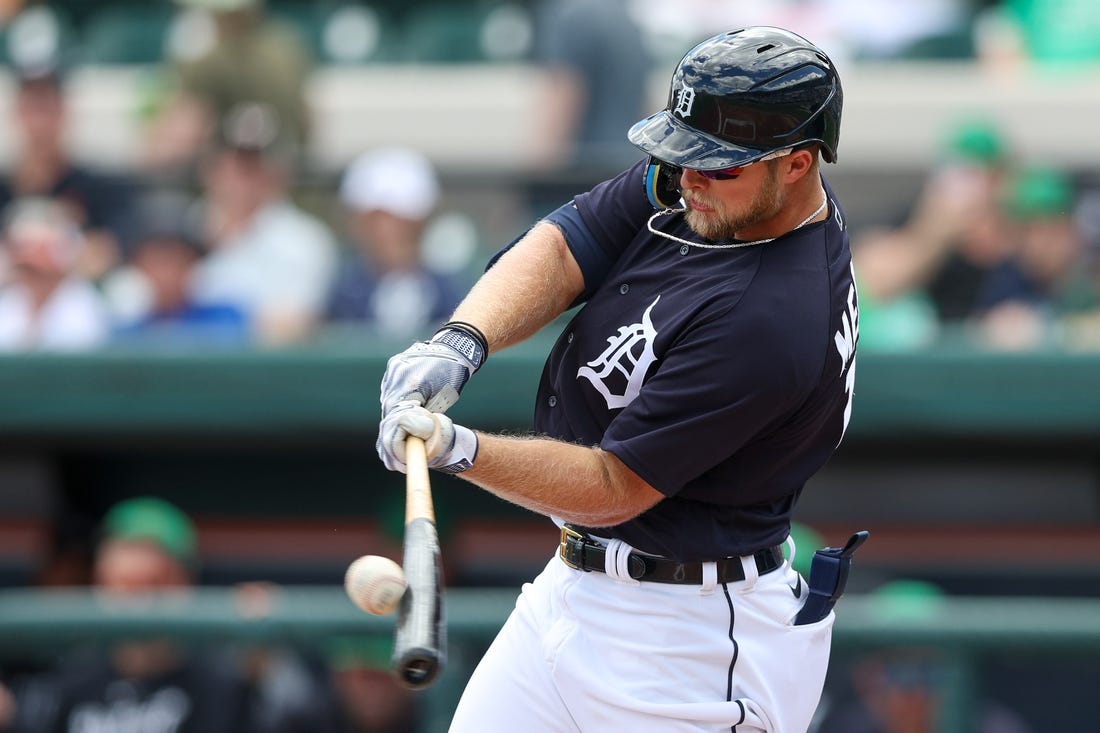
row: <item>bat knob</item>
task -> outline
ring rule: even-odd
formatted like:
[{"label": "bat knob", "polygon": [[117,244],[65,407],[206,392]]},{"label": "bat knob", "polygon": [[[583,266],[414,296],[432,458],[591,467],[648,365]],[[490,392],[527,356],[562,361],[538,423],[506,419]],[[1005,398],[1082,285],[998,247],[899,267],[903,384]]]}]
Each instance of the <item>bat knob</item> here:
[{"label": "bat knob", "polygon": [[414,649],[407,652],[404,659],[398,661],[399,678],[409,689],[418,689],[426,687],[434,681],[440,669],[439,659],[430,650],[422,649]]}]

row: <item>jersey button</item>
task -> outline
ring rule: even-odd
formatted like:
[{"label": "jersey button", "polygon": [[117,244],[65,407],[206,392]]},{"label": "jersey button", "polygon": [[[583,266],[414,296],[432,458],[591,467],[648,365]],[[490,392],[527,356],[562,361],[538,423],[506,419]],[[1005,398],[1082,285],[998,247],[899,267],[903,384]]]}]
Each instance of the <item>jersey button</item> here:
[{"label": "jersey button", "polygon": [[550,395],[547,399],[548,406],[552,408],[556,406],[557,402],[557,399],[555,395]]},{"label": "jersey button", "polygon": [[571,344],[574,340],[574,333],[570,331],[567,335],[567,343]]},{"label": "jersey button", "polygon": [[683,256],[688,254],[690,250],[689,246],[685,244],[685,245],[680,246],[679,253]]},{"label": "jersey button", "polygon": [[628,293],[630,285],[624,283],[622,284],[621,284],[619,289],[620,293],[624,295]]}]

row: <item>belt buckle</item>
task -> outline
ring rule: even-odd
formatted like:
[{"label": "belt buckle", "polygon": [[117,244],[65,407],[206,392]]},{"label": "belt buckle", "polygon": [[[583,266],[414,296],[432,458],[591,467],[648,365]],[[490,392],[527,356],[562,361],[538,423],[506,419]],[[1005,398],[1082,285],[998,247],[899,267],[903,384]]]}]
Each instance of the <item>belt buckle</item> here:
[{"label": "belt buckle", "polygon": [[578,570],[587,570],[580,565],[575,563],[569,559],[569,553],[567,550],[567,545],[571,539],[580,544],[583,558],[583,547],[586,540],[585,536],[579,532],[567,526],[562,526],[561,530],[560,539],[559,555],[563,562],[569,567]]}]

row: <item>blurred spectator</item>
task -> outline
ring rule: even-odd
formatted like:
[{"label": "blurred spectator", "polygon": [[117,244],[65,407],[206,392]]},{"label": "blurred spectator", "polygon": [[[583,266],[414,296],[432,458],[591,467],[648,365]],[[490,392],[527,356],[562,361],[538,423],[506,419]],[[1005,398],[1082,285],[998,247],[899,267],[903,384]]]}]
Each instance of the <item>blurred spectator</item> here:
[{"label": "blurred spectator", "polygon": [[931,172],[915,205],[898,226],[869,229],[853,237],[853,256],[860,286],[861,342],[871,349],[911,348],[927,344],[938,332],[939,324],[959,324],[975,316],[982,304],[990,273],[1005,264],[1013,254],[1013,240],[1003,208],[1003,191],[1014,164],[998,128],[982,119],[963,122],[949,132],[944,159]]},{"label": "blurred spectator", "polygon": [[[682,0],[674,4],[657,0],[632,0],[631,8],[646,32],[646,37],[664,61],[673,65],[686,45],[690,46],[691,41],[735,28],[753,25],[771,25],[783,27],[813,40],[842,68],[853,59],[884,59],[904,57],[914,53],[925,56],[938,49],[945,55],[956,57],[972,53],[969,30],[968,5],[960,0],[927,0],[892,4],[890,13],[880,13],[881,4],[875,0]],[[669,49],[679,49],[670,54]]]},{"label": "blurred spectator", "polygon": [[414,336],[445,321],[457,304],[465,284],[432,269],[423,261],[421,245],[426,226],[437,206],[440,188],[434,168],[426,157],[415,151],[402,148],[382,148],[363,154],[349,166],[342,180],[339,193],[345,213],[351,247],[328,300],[327,317],[331,322],[355,322],[375,327],[383,334],[403,337]]},{"label": "blurred spectator", "polygon": [[330,661],[336,686],[345,716],[347,733],[414,733],[419,730],[418,706],[411,691],[400,683],[390,669],[391,640],[383,636],[357,639],[340,639],[335,642]]},{"label": "blurred spectator", "polygon": [[4,211],[2,259],[6,260],[7,277],[0,276],[0,351],[74,351],[95,347],[105,342],[109,332],[109,315],[102,297],[90,281],[78,272],[77,265],[85,244],[85,239],[70,215],[70,209],[51,199],[30,198],[16,200]]},{"label": "blurred spectator", "polygon": [[[14,690],[15,708],[10,730],[14,733],[80,733],[91,730],[140,731],[153,730],[147,721],[158,720],[156,730],[184,733],[237,733],[244,728],[248,690],[244,676],[221,655],[184,647],[165,638],[121,642],[106,652],[80,652],[69,656],[54,670],[33,677]],[[104,516],[94,569],[94,585],[104,593],[119,598],[139,593],[179,593],[193,584],[195,571],[195,534],[189,519],[173,506],[156,499],[143,497],[126,501],[115,506]]]},{"label": "blurred spectator", "polygon": [[273,109],[282,124],[284,134],[300,151],[308,141],[310,117],[304,88],[315,63],[306,44],[293,28],[271,17],[265,12],[264,0],[175,0],[184,9],[178,21],[178,50],[172,59],[176,87],[150,125],[145,161],[152,172],[161,169],[185,169],[195,162],[221,120],[243,102],[260,101]]},{"label": "blurred spectator", "polygon": [[896,11],[888,14],[878,12],[881,7],[876,0],[815,0],[801,4],[815,6],[818,13],[828,19],[847,55],[857,60],[911,58],[972,58],[973,44],[970,25],[971,3],[967,0],[926,0],[896,4]]},{"label": "blurred spectator", "polygon": [[[295,653],[274,647],[241,648],[184,644],[167,637],[120,641],[109,648],[69,653],[55,669],[17,681],[12,694],[0,688],[0,714],[7,710],[7,720],[0,716],[0,729],[14,733],[86,733],[90,731],[204,733],[310,733],[341,730],[341,707],[325,670],[316,670]],[[132,595],[185,593],[198,579],[197,535],[190,519],[175,506],[156,497],[137,497],[114,504],[102,520],[94,564],[94,586],[104,597],[120,600]],[[242,586],[241,613],[258,605],[255,595],[276,590]]]},{"label": "blurred spectator", "polygon": [[[815,733],[935,733],[946,728],[942,717],[946,699],[955,683],[949,657],[940,649],[928,647],[900,646],[883,648],[864,653],[849,665],[851,694],[835,701],[827,692],[823,718],[812,728]],[[883,584],[868,596],[879,617],[919,619],[935,617],[942,613],[943,591],[936,585],[919,580],[900,579]],[[1016,712],[991,699],[978,700],[974,713],[975,720],[965,722],[964,729],[982,733],[1028,733],[1031,729]]]},{"label": "blurred spectator", "polygon": [[603,175],[598,172],[616,172],[636,161],[640,153],[626,140],[626,132],[648,107],[647,83],[653,65],[639,26],[628,11],[627,0],[541,0],[536,21],[536,60],[544,73],[542,98],[538,103],[538,122],[533,143],[539,165],[550,167],[579,167],[593,172],[594,181]]},{"label": "blurred spectator", "polygon": [[[998,348],[1023,349],[1073,342],[1097,344],[1100,334],[1088,332],[1100,326],[1100,285],[1094,263],[1087,256],[1085,241],[1074,217],[1076,192],[1072,181],[1062,172],[1047,168],[1032,168],[1020,173],[1008,189],[1005,206],[1013,222],[1018,243],[1015,257],[990,275],[983,302],[982,333],[987,343]],[[1062,333],[1075,325],[1079,327],[1076,333]]]},{"label": "blurred spectator", "polygon": [[104,287],[115,315],[116,328],[112,338],[117,343],[198,347],[246,345],[249,340],[248,324],[242,310],[230,304],[196,302],[193,293],[193,281],[195,270],[207,251],[201,236],[199,222],[188,216],[192,210],[187,200],[178,195],[166,192],[149,195],[139,208],[140,231],[130,249],[127,264],[111,275]]},{"label": "blurred spectator", "polygon": [[14,128],[18,135],[13,165],[0,180],[0,210],[17,198],[33,196],[52,197],[68,207],[74,220],[84,233],[85,244],[75,267],[79,272],[97,281],[118,262],[120,243],[128,234],[127,224],[135,188],[134,183],[118,175],[108,175],[83,167],[72,160],[66,146],[66,131],[69,119],[61,71],[51,58],[43,63],[13,66],[17,87],[14,103]]},{"label": "blurred spectator", "polygon": [[1093,0],[1001,0],[989,4],[978,16],[974,25],[975,47],[980,58],[999,70],[1016,68],[1035,64],[1064,66],[1077,65],[1091,65],[1100,60],[1100,6]]},{"label": "blurred spectator", "polygon": [[[940,716],[950,681],[946,659],[934,650],[923,648],[893,648],[866,654],[852,665],[851,676],[855,698],[840,705],[815,729],[815,733],[936,733],[944,729]],[[976,724],[964,727],[977,733],[1028,733],[1031,729],[1016,713],[993,701],[985,700],[979,703]]]},{"label": "blurred spectator", "polygon": [[195,300],[201,303],[231,304],[244,312],[252,327],[253,338],[260,344],[277,345],[299,341],[309,336],[323,312],[325,300],[331,287],[338,253],[335,237],[325,222],[299,208],[291,198],[294,142],[286,138],[272,109],[260,103],[249,103],[233,109],[221,125],[219,141],[202,163],[204,237],[212,251],[199,262],[195,277]]},{"label": "blurred spectator", "polygon": [[19,12],[23,5],[23,0],[0,0],[0,28]]},{"label": "blurred spectator", "polygon": [[[248,683],[247,725],[242,728],[242,733],[345,733],[343,701],[335,684],[332,671],[319,656],[300,648],[262,643],[245,645],[241,650],[240,662]],[[236,587],[238,613],[247,618],[262,620],[277,600],[279,591],[278,586],[267,582],[247,582]]]}]

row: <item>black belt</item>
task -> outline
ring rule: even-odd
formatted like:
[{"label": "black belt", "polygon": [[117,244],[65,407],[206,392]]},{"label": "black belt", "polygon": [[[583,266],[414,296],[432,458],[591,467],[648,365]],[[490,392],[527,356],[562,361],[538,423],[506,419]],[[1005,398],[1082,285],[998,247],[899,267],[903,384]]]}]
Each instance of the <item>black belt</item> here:
[{"label": "black belt", "polygon": [[[648,556],[632,552],[628,557],[627,569],[631,578],[642,581],[665,583],[698,585],[703,583],[703,562],[682,563],[669,559]],[[579,570],[605,572],[605,547],[589,537],[565,525],[561,531],[559,555],[568,566]],[[759,574],[763,575],[780,567],[784,561],[782,547],[778,545],[755,552],[753,556]],[[717,559],[717,583],[739,582],[745,579],[743,566],[739,557]]]}]

